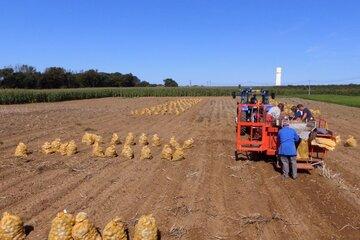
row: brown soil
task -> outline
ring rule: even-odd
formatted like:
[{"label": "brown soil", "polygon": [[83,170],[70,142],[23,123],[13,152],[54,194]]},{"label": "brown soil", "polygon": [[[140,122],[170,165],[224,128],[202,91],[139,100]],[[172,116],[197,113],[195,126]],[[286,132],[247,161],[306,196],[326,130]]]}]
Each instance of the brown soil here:
[{"label": "brown soil", "polygon": [[[137,117],[129,115],[131,110],[161,103],[174,98],[142,98],[126,99],[116,98],[22,105],[0,106],[0,170],[0,212],[9,211],[21,215],[25,223],[34,227],[27,239],[46,239],[52,217],[64,208],[73,213],[85,211],[101,230],[107,222],[117,215],[126,220],[132,236],[137,218],[143,214],[154,213],[163,239],[360,239],[360,163],[359,158],[360,148],[347,148],[340,146],[330,154],[326,162],[331,171],[340,174],[341,182],[321,176],[318,170],[301,173],[297,180],[283,180],[270,162],[235,161],[233,157],[235,141],[234,125],[235,101],[229,97],[219,98],[207,98],[179,116],[151,116]],[[81,143],[81,138],[85,131],[93,132],[102,135],[108,143],[114,131],[123,139],[130,130],[138,136],[143,132],[150,135],[155,133],[168,140],[174,135],[177,139],[183,141],[191,137],[195,139],[194,148],[185,151],[186,159],[177,163],[159,159],[162,147],[151,147],[154,158],[150,160],[140,160],[140,146],[135,146],[135,160],[126,160],[121,156],[111,159],[91,157],[91,147]],[[300,100],[312,108],[320,108],[332,128],[345,139],[349,133],[360,139],[360,109]],[[80,153],[73,156],[45,155],[39,152],[43,143],[59,137],[65,141],[75,139]],[[16,159],[12,155],[19,140],[25,142],[33,153],[24,159]],[[288,103],[301,101],[296,99],[287,99]],[[117,151],[121,152],[122,145],[117,145]]]}]

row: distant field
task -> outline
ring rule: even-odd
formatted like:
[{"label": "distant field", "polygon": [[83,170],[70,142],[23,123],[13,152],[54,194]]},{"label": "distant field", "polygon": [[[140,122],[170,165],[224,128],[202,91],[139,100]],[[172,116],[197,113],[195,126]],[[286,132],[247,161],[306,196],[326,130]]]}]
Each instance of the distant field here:
[{"label": "distant field", "polygon": [[[84,99],[112,97],[161,97],[201,96],[230,96],[232,92],[239,91],[239,87],[202,87],[149,87],[93,88],[54,89],[0,89],[0,104],[18,104],[44,102],[53,102]],[[359,107],[359,101],[357,96],[360,96],[360,85],[320,85],[318,86],[312,86],[312,91],[311,100],[314,96],[318,100]],[[252,87],[255,89],[266,89],[274,93],[278,96],[300,96],[307,98],[307,86],[300,86],[260,87]],[[338,96],[343,95],[344,97]]]},{"label": "distant field", "polygon": [[360,107],[360,96],[353,96],[337,95],[333,95],[328,94],[324,95],[299,95],[299,97],[306,99],[314,100],[319,101],[332,103],[349,106],[356,107]]},{"label": "distant field", "polygon": [[158,97],[193,96],[230,96],[232,92],[238,90],[234,87],[171,87],[133,87],[131,88],[88,88],[66,89],[40,89],[0,89],[0,104],[19,104],[26,103],[49,102],[54,102],[72,100],[97,98],[112,97],[125,97],[129,98],[134,97],[150,97],[148,96]]}]

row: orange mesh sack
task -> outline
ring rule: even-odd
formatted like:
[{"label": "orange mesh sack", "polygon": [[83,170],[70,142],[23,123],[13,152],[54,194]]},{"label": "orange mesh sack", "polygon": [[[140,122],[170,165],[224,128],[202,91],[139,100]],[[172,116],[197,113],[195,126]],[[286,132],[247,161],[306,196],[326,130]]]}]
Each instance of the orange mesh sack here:
[{"label": "orange mesh sack", "polygon": [[308,141],[303,139],[302,139],[297,149],[297,158],[300,159],[308,159],[309,157],[309,150]]},{"label": "orange mesh sack", "polygon": [[128,145],[124,145],[124,146],[121,153],[125,158],[129,159],[133,159],[134,157],[134,152],[132,148]]},{"label": "orange mesh sack", "polygon": [[176,141],[175,137],[171,137],[170,141],[170,145],[175,148],[179,147],[181,145]]},{"label": "orange mesh sack", "polygon": [[192,148],[194,143],[194,139],[193,138],[189,138],[191,139],[186,140],[183,145],[183,149],[187,149]]},{"label": "orange mesh sack", "polygon": [[129,132],[127,136],[126,137],[125,141],[125,145],[134,145],[135,141],[135,138],[132,132]]},{"label": "orange mesh sack", "polygon": [[135,227],[135,231],[133,240],[157,240],[158,238],[158,230],[157,225],[155,219],[152,215],[143,215],[145,216],[141,216],[138,222]]},{"label": "orange mesh sack", "polygon": [[[77,153],[77,146],[74,140],[73,140],[69,142],[66,147],[66,155],[69,156],[73,155]],[[61,146],[60,147],[61,149]]]},{"label": "orange mesh sack", "polygon": [[51,154],[55,152],[52,148],[52,147],[51,143],[47,142],[46,142],[42,145],[41,150],[44,154]]},{"label": "orange mesh sack", "polygon": [[148,143],[148,139],[145,133],[144,134],[143,132],[139,138],[139,144],[142,145],[147,145]]},{"label": "orange mesh sack", "polygon": [[345,146],[350,147],[357,147],[357,140],[351,135],[348,136],[350,137],[346,140],[345,145]]},{"label": "orange mesh sack", "polygon": [[48,240],[73,240],[72,235],[72,229],[75,223],[75,219],[73,215],[68,213],[67,213],[65,209],[63,212],[59,212],[56,216],[52,221],[50,231],[49,233]]},{"label": "orange mesh sack", "polygon": [[86,143],[84,144],[90,145],[94,144],[94,139],[92,134],[90,133],[85,132],[85,133],[82,138],[82,143]]},{"label": "orange mesh sack", "polygon": [[24,143],[20,142],[16,148],[15,151],[14,156],[17,157],[26,157],[29,153],[28,149],[26,145]]},{"label": "orange mesh sack", "polygon": [[141,151],[140,159],[142,160],[147,159],[152,159],[152,156],[150,148],[148,146],[144,146]]},{"label": "orange mesh sack", "polygon": [[170,146],[166,144],[165,144],[162,151],[161,156],[162,159],[171,160],[172,158],[173,152]]},{"label": "orange mesh sack", "polygon": [[116,149],[115,145],[113,145],[109,146],[108,148],[106,148],[105,152],[105,156],[108,157],[117,157],[118,155],[116,151]]},{"label": "orange mesh sack", "polygon": [[110,144],[112,145],[116,145],[121,143],[120,139],[118,135],[119,134],[113,133]]},{"label": "orange mesh sack", "polygon": [[67,142],[63,143],[62,143],[59,149],[59,153],[64,156],[65,155],[67,155],[67,147],[69,143]]},{"label": "orange mesh sack", "polygon": [[4,212],[1,220],[0,221],[0,239],[3,240],[24,240],[26,236],[24,230],[23,222],[22,221],[20,217],[7,212]]},{"label": "orange mesh sack", "polygon": [[127,237],[125,225],[121,220],[121,219],[117,217],[110,221],[104,228],[102,235],[102,240],[127,240]]},{"label": "orange mesh sack", "polygon": [[82,212],[78,213],[75,219],[75,224],[72,230],[72,236],[74,240],[101,240],[101,237],[99,233],[93,224],[88,218],[86,213]]},{"label": "orange mesh sack", "polygon": [[103,148],[100,146],[98,142],[94,142],[96,143],[93,146],[93,156],[98,157],[103,157],[105,156]]},{"label": "orange mesh sack", "polygon": [[61,145],[61,140],[58,138],[51,142],[51,147],[54,152],[60,151],[59,150],[59,149]]},{"label": "orange mesh sack", "polygon": [[160,137],[156,134],[154,134],[152,138],[152,146],[161,146],[161,141]]},{"label": "orange mesh sack", "polygon": [[99,143],[103,143],[103,139],[100,135],[92,134],[92,138],[95,144],[96,142]]},{"label": "orange mesh sack", "polygon": [[172,161],[179,161],[185,159],[184,153],[183,149],[178,147],[179,148],[176,148],[173,154]]},{"label": "orange mesh sack", "polygon": [[82,142],[88,145],[91,145],[97,142],[100,143],[104,142],[103,141],[102,137],[98,135],[89,133],[85,133],[82,138]]}]

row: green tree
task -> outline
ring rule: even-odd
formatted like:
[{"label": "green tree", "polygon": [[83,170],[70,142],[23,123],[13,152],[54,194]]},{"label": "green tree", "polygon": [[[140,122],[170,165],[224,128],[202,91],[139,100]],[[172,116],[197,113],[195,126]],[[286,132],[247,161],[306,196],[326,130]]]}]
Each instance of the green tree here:
[{"label": "green tree", "polygon": [[167,78],[163,80],[165,88],[166,87],[178,87],[178,83],[174,80],[171,78]]},{"label": "green tree", "polygon": [[67,75],[65,69],[64,69],[60,67],[50,67],[46,69],[42,76],[41,83],[42,84],[40,84],[42,88],[56,88],[65,87],[67,84]]},{"label": "green tree", "polygon": [[0,68],[0,87],[5,88],[67,88],[90,87],[124,87],[147,86],[155,86],[157,85],[152,85],[145,81],[142,82],[138,77],[130,73],[128,74],[122,74],[118,72],[113,73],[99,72],[97,70],[91,69],[86,71],[82,71],[78,73],[67,71],[63,68],[59,67],[49,67],[42,73],[36,71],[36,68],[28,65],[20,65],[13,67],[8,67]]},{"label": "green tree", "polygon": [[97,70],[90,69],[82,73],[80,73],[80,81],[82,86],[85,87],[100,87],[102,86],[101,81],[101,76],[97,71]]},{"label": "green tree", "polygon": [[146,81],[142,81],[136,86],[141,87],[149,87],[150,85],[150,83]]}]

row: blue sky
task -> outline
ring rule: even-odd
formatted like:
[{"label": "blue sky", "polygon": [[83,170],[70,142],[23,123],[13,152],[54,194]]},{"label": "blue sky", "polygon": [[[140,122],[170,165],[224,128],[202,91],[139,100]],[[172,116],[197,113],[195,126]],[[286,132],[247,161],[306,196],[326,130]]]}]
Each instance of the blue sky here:
[{"label": "blue sky", "polygon": [[194,84],[231,85],[243,84],[258,85],[272,85],[274,81],[274,69],[278,66],[283,67],[283,84],[306,84],[310,79],[313,84],[332,83],[360,83],[360,1],[318,0],[250,0],[246,1],[218,0],[151,0],[147,1],[83,0],[32,0],[0,0],[0,66],[27,64],[34,66],[39,70],[52,66],[59,66],[76,71],[94,68],[100,71],[133,73],[141,79],[160,84],[164,78],[171,77],[184,86],[190,81]]}]

